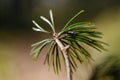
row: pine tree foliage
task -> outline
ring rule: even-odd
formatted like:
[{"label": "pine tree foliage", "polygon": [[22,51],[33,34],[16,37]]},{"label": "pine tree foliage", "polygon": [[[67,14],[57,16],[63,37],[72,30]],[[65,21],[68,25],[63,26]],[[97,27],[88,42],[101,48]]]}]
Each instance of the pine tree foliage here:
[{"label": "pine tree foliage", "polygon": [[[85,47],[85,45],[89,45],[88,46],[93,48],[101,52],[103,50],[107,50],[104,47],[104,45],[108,45],[107,44],[99,40],[101,39],[103,34],[101,32],[97,31],[93,23],[87,22],[79,22],[71,24],[72,21],[82,13],[85,11],[83,10],[82,10],[79,12],[69,20],[63,28],[59,33],[56,33],[55,28],[54,20],[53,17],[52,10],[49,11],[50,15],[50,20],[42,16],[39,17],[47,23],[48,23],[52,30],[52,33],[47,31],[37,24],[34,20],[32,21],[35,26],[37,27],[33,27],[33,30],[45,33],[54,36],[49,39],[45,39],[32,45],[32,49],[33,57],[34,60],[37,60],[42,50],[45,46],[49,44],[49,48],[47,52],[47,54],[45,60],[45,64],[47,61],[48,65],[53,65],[53,68],[56,74],[57,73],[61,70],[61,60],[60,55],[63,55],[63,54],[59,47],[57,43],[55,42],[54,37],[57,37],[61,42],[64,46],[70,45],[68,46],[70,46],[68,50],[67,50],[69,58],[70,58],[70,62],[72,67],[72,70],[76,70],[78,67],[78,65],[76,61],[81,62],[79,63],[83,62],[83,57],[82,59],[81,55],[86,57],[87,58],[91,58],[91,54],[90,53]],[[64,59],[65,61],[64,56],[61,56],[63,57],[63,61]]]}]

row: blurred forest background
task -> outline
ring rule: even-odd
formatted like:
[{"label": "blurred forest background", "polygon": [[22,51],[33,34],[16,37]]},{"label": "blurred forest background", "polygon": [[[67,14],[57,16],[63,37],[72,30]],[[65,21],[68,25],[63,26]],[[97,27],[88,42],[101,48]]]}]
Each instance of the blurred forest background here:
[{"label": "blurred forest background", "polygon": [[44,38],[49,37],[41,33],[32,31],[32,27],[33,26],[32,21],[33,19],[43,27],[44,27],[49,30],[49,27],[39,18],[41,15],[45,16],[49,19],[49,15],[48,13],[49,9],[53,9],[54,18],[57,31],[61,31],[60,30],[71,17],[79,11],[83,9],[86,11],[74,21],[88,21],[93,22],[97,25],[96,26],[99,31],[103,32],[103,41],[108,43],[111,46],[107,47],[108,51],[109,52],[104,52],[100,53],[96,51],[91,49],[94,61],[91,61],[89,64],[87,61],[80,65],[78,69],[74,74],[74,80],[120,80],[120,49],[120,0],[67,0],[0,0],[0,80],[66,80],[66,76],[65,69],[63,68],[59,75],[55,75],[51,68],[49,72],[48,69],[47,65],[43,65],[44,56],[46,51],[47,50],[43,50],[43,55],[42,53],[38,61],[34,63],[32,60],[32,56],[30,54],[31,44],[32,44]]}]

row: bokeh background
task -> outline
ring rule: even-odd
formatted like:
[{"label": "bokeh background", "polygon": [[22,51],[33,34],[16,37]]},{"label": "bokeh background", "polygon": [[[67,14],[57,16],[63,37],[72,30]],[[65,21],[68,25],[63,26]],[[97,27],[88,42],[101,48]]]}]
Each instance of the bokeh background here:
[{"label": "bokeh background", "polygon": [[89,62],[87,62],[87,61],[80,65],[78,69],[73,75],[74,80],[119,80],[120,78],[120,48],[120,0],[0,0],[0,80],[66,80],[66,74],[65,69],[63,66],[61,73],[60,71],[59,75],[55,75],[52,69],[48,70],[48,66],[47,65],[43,65],[46,49],[44,49],[37,62],[32,61],[32,56],[30,55],[31,45],[32,44],[41,40],[48,37],[48,36],[38,32],[34,32],[32,29],[33,23],[32,25],[32,20],[34,20],[38,23],[43,27],[49,30],[50,28],[39,18],[41,15],[45,16],[49,19],[49,9],[52,9],[54,14],[54,18],[57,31],[60,31],[61,29],[70,18],[79,11],[83,9],[86,11],[78,17],[75,21],[88,21],[93,22],[96,24],[97,30],[101,31],[104,35],[102,40],[110,45],[109,47],[105,47],[108,49],[108,52],[103,52],[101,53],[94,50],[91,50],[92,54],[94,60]]}]

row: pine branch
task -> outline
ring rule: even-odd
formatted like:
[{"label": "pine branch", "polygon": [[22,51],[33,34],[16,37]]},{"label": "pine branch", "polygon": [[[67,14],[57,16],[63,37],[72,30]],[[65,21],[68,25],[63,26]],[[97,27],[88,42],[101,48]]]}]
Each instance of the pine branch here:
[{"label": "pine branch", "polygon": [[72,73],[70,60],[68,55],[68,51],[67,48],[68,50],[70,46],[69,45],[65,46],[64,46],[60,40],[58,39],[60,38],[54,37],[55,42],[57,43],[61,50],[63,54],[65,61],[66,65],[67,75],[68,80],[72,80]]}]

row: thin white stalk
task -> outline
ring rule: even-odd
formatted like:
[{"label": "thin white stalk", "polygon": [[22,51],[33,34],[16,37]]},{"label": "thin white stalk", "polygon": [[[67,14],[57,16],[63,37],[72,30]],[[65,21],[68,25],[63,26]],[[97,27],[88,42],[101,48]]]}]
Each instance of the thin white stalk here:
[{"label": "thin white stalk", "polygon": [[54,38],[56,42],[60,48],[63,53],[63,55],[65,59],[66,68],[67,72],[67,78],[68,80],[72,80],[72,74],[70,61],[67,50],[69,47],[70,46],[64,46],[61,41],[57,38]]},{"label": "thin white stalk", "polygon": [[52,29],[54,34],[55,34],[55,30],[54,27],[50,21],[46,18],[42,16],[40,16],[40,18],[49,24]]}]

